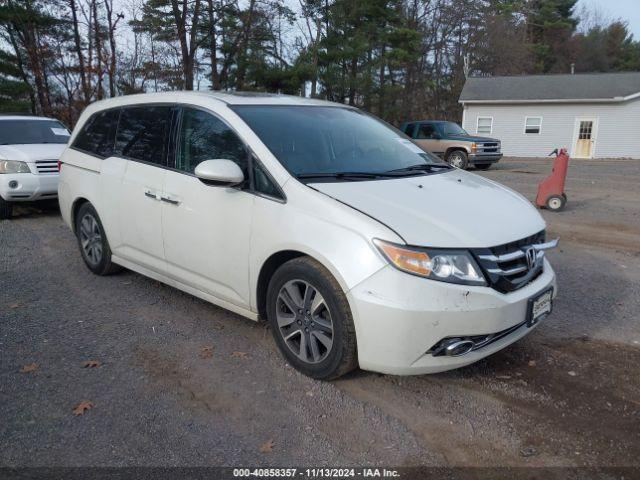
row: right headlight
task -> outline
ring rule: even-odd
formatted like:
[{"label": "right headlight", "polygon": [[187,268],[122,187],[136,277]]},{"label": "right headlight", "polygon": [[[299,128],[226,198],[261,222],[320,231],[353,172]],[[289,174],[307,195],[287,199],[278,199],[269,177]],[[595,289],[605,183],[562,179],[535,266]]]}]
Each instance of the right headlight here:
[{"label": "right headlight", "polygon": [[0,174],[28,173],[31,173],[27,163],[21,161],[5,160],[0,160]]},{"label": "right headlight", "polygon": [[392,265],[402,271],[434,280],[467,285],[487,285],[479,267],[469,252],[465,250],[459,250],[420,248],[414,248],[395,244],[374,238],[374,244]]}]

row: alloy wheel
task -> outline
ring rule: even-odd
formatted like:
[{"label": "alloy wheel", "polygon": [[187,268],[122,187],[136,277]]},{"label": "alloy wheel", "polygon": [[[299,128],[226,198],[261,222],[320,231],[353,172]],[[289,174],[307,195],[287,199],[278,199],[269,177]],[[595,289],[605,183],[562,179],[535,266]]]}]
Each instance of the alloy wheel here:
[{"label": "alloy wheel", "polygon": [[90,264],[94,265],[98,265],[102,259],[103,251],[103,244],[99,224],[93,215],[87,213],[82,218],[80,225],[80,241],[85,257]]},{"label": "alloy wheel", "polygon": [[462,155],[461,155],[457,153],[454,153],[450,155],[449,160],[449,164],[457,168],[461,168],[464,163],[464,159],[463,159]]},{"label": "alloy wheel", "polygon": [[314,286],[303,280],[291,280],[284,284],[277,297],[276,316],[279,332],[290,351],[304,362],[313,364],[321,362],[328,356],[332,349],[334,335],[333,324],[328,306],[324,298]]}]

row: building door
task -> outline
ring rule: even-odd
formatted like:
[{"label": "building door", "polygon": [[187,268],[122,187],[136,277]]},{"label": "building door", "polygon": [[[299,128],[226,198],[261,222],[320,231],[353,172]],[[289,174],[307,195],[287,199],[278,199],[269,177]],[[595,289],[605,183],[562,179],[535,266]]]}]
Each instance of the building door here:
[{"label": "building door", "polygon": [[594,153],[595,140],[596,136],[596,118],[578,118],[576,121],[576,130],[573,153],[573,157],[578,158],[592,158]]}]

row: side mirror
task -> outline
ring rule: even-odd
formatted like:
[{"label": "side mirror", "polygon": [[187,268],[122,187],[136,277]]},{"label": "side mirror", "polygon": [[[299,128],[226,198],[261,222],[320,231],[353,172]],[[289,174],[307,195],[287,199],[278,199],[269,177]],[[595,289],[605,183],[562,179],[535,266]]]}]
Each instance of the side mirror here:
[{"label": "side mirror", "polygon": [[214,159],[210,160],[206,160],[198,164],[195,169],[195,176],[207,184],[222,186],[232,186],[240,184],[244,181],[244,174],[238,165],[233,161],[225,159]]}]

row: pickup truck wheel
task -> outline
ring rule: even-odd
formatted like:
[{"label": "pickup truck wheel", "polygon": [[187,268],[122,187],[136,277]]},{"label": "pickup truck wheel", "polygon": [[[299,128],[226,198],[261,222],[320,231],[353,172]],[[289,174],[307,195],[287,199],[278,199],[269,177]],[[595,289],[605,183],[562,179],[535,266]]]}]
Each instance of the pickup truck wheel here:
[{"label": "pickup truck wheel", "polygon": [[318,262],[308,257],[298,257],[283,264],[274,274],[269,283],[267,294],[267,317],[276,343],[284,357],[291,365],[302,373],[315,379],[330,380],[345,374],[357,367],[356,338],[355,329],[350,309],[345,295],[335,278]]},{"label": "pickup truck wheel", "polygon": [[12,216],[13,208],[13,204],[4,200],[1,196],[0,198],[0,219],[10,219]]},{"label": "pickup truck wheel", "polygon": [[491,167],[491,163],[487,163],[483,164],[474,164],[475,168],[481,170],[486,170],[490,168]]},{"label": "pickup truck wheel", "polygon": [[468,157],[465,151],[459,150],[454,150],[447,155],[446,160],[450,165],[462,169],[466,169],[468,165]]},{"label": "pickup truck wheel", "polygon": [[75,221],[75,230],[82,257],[88,268],[94,273],[98,275],[107,275],[115,272],[119,270],[119,266],[111,262],[111,251],[106,236],[105,232],[95,208],[89,203],[84,203],[78,210]]}]

